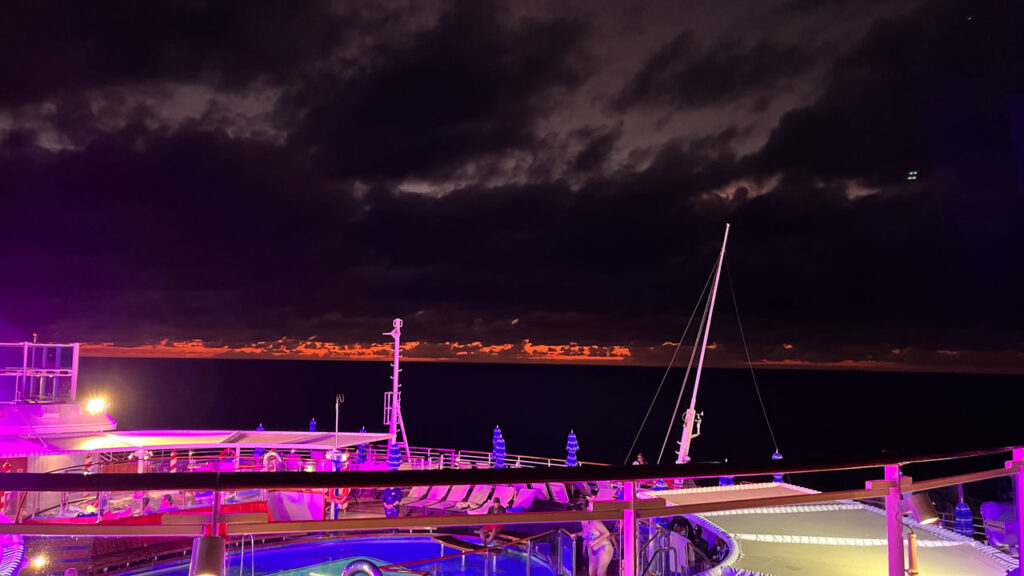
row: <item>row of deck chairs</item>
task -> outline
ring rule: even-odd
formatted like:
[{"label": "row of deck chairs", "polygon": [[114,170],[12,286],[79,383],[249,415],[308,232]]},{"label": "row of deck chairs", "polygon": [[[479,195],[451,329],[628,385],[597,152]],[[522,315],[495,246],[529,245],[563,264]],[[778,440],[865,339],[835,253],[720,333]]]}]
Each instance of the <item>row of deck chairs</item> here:
[{"label": "row of deck chairs", "polygon": [[428,487],[424,486],[413,487],[410,491],[399,503],[407,512],[418,509],[428,513],[434,512],[449,513],[486,514],[494,497],[511,511],[525,511],[530,509],[536,500],[546,501],[553,506],[565,508],[569,506],[569,496],[565,485],[561,483],[543,484],[485,485],[472,486],[466,485]]}]

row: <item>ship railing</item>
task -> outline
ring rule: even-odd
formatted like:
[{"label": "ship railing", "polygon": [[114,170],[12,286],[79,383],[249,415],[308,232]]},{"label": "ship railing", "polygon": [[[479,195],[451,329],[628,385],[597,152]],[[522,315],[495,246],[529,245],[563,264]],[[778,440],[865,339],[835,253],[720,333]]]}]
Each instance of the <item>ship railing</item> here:
[{"label": "ship railing", "polygon": [[[175,450],[168,448],[144,449],[128,449],[99,452],[85,460],[84,455],[78,458],[82,463],[51,471],[64,473],[201,472],[331,471],[335,465],[325,459],[326,450],[313,448],[278,449],[249,446],[241,447],[225,445],[216,447]],[[410,447],[411,461],[403,449],[402,469],[423,470],[438,470],[478,468],[495,468],[497,463],[491,454],[486,452],[427,447]],[[568,466],[564,459],[512,454],[505,457],[504,466],[508,468],[555,468]],[[366,460],[380,469],[386,465],[386,448],[382,445],[369,444],[365,448]],[[339,469],[356,469],[358,450],[352,447],[342,449],[344,461],[337,465]],[[605,464],[581,461],[580,465],[601,466]]]},{"label": "ship railing", "polygon": [[[412,468],[418,470],[462,469],[475,468],[497,468],[497,462],[494,457],[493,453],[483,451],[461,450],[426,447],[408,447],[412,460]],[[503,460],[503,466],[509,468],[567,467],[565,459],[514,454],[507,454]],[[378,448],[372,456],[382,461],[386,460],[386,454]],[[584,465],[604,466],[605,464],[582,461],[578,463]]]},{"label": "ship railing", "polygon": [[382,571],[401,571],[424,575],[436,574],[440,572],[441,563],[457,560],[461,563],[460,570],[466,572],[467,560],[475,556],[481,557],[484,563],[496,563],[498,552],[514,551],[523,556],[525,574],[530,574],[535,563],[543,564],[558,576],[576,576],[577,539],[575,534],[563,528],[554,528],[535,534],[510,536],[488,546],[470,546],[466,540],[435,538],[440,546],[440,556],[413,560],[379,566]]},{"label": "ship railing", "polygon": [[[625,539],[623,522],[753,508],[780,510],[794,506],[849,506],[851,501],[865,501],[893,494],[894,481],[877,481],[837,491],[788,490],[778,495],[770,489],[754,497],[716,485],[722,475],[762,483],[777,473],[787,473],[799,479],[822,479],[824,474],[845,474],[839,480],[862,482],[864,474],[848,475],[849,470],[870,468],[870,477],[881,476],[879,468],[904,470],[897,492],[927,492],[937,501],[939,493],[963,483],[969,498],[1006,488],[986,485],[1023,476],[1024,450],[1014,450],[1005,466],[1007,449],[931,457],[802,463],[792,460],[758,464],[691,464],[676,466],[569,467],[454,470],[295,473],[95,474],[0,474],[3,509],[13,523],[0,525],[0,533],[57,536],[189,537],[199,535],[213,522],[231,539],[248,533],[258,538],[271,535],[318,533],[374,534],[407,529],[469,534],[483,526],[502,525],[528,535],[559,527],[574,532],[581,521],[604,521]],[[446,498],[447,486],[490,486],[505,496],[543,484],[567,489],[564,506],[549,502],[499,514],[450,514],[400,507],[398,515],[390,514],[381,499],[383,490],[397,486],[407,498],[413,486],[438,490],[438,498]],[[678,504],[657,497],[656,491],[627,501],[621,496],[592,502],[592,510],[580,510],[585,494],[572,490],[580,484],[621,482],[629,487],[658,478],[669,480],[686,478],[722,496],[713,501],[693,500]],[[33,494],[49,498],[75,492],[96,494],[97,511],[77,518],[28,518],[22,503]],[[133,507],[132,514],[112,519],[97,512],[119,499],[139,504],[146,497],[155,509],[151,512]],[[160,510],[156,496],[178,495],[190,502],[187,510]],[[941,465],[972,470],[951,476],[929,477],[926,473],[941,459]],[[1016,561],[993,550],[990,557],[1011,567]],[[354,495],[346,511],[342,498]]]}]

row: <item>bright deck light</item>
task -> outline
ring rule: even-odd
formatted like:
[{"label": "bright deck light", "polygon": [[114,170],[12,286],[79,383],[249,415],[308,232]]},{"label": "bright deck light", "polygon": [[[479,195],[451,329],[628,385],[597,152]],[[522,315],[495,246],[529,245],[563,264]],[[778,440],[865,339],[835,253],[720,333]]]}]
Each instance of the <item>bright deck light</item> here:
[{"label": "bright deck light", "polygon": [[43,568],[47,566],[48,562],[48,558],[44,555],[40,554],[33,557],[31,561],[32,567],[38,570]]},{"label": "bright deck light", "polygon": [[86,411],[91,414],[98,414],[102,413],[106,410],[108,406],[107,401],[103,398],[93,398],[88,400],[86,404]]}]

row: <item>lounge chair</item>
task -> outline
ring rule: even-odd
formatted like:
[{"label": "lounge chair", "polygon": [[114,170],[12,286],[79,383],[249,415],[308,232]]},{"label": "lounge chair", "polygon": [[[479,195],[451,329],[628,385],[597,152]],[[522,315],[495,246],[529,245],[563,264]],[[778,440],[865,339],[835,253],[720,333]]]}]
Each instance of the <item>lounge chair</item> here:
[{"label": "lounge chair", "polygon": [[548,485],[550,490],[553,503],[565,508],[568,508],[570,502],[567,490],[565,484],[561,483],[552,483]]},{"label": "lounge chair", "polygon": [[509,506],[509,511],[522,512],[529,510],[533,503],[537,495],[537,490],[528,488],[524,488],[517,491],[515,499],[511,506]]},{"label": "lounge chair", "polygon": [[617,500],[617,493],[616,489],[612,488],[600,488],[596,495],[596,500],[601,501],[608,501]]},{"label": "lounge chair", "polygon": [[528,486],[532,489],[537,491],[537,499],[543,501],[547,501],[551,500],[551,497],[549,489],[546,483],[532,483]]},{"label": "lounge chair", "polygon": [[438,503],[444,500],[446,494],[449,492],[450,486],[447,485],[443,486],[436,486],[432,487],[426,497],[420,500],[406,504],[407,508],[425,508],[430,505]]},{"label": "lounge chair", "polygon": [[412,488],[408,494],[397,504],[400,505],[406,505],[423,499],[427,494],[430,488],[427,486],[417,486]]},{"label": "lounge chair", "polygon": [[500,503],[504,506],[508,507],[509,501],[514,499],[515,493],[515,489],[510,486],[499,486],[495,488],[492,498],[487,500],[479,507],[467,510],[467,514],[475,515],[486,514],[493,501],[493,498],[498,498]]},{"label": "lounge chair", "polygon": [[490,485],[477,485],[472,491],[467,501],[458,503],[450,509],[457,512],[464,512],[469,509],[474,509],[489,501],[490,494],[494,488]]},{"label": "lounge chair", "polygon": [[471,486],[469,485],[458,485],[453,487],[444,501],[434,503],[424,507],[429,510],[441,510],[442,512],[448,509],[456,506],[464,500],[469,493]]}]

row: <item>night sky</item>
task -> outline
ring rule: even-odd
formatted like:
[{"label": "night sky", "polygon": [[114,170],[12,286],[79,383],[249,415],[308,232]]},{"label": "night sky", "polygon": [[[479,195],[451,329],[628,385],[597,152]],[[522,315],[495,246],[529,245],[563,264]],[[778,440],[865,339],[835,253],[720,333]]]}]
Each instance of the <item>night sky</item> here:
[{"label": "night sky", "polygon": [[412,358],[666,363],[714,263],[726,221],[733,225],[709,354],[712,364],[735,365],[743,356],[730,289],[734,288],[751,354],[765,366],[1024,372],[1024,7],[1018,2],[701,1],[325,2],[5,1],[0,22],[0,339],[86,342],[89,355],[363,358],[384,353],[392,317],[402,316]]}]

